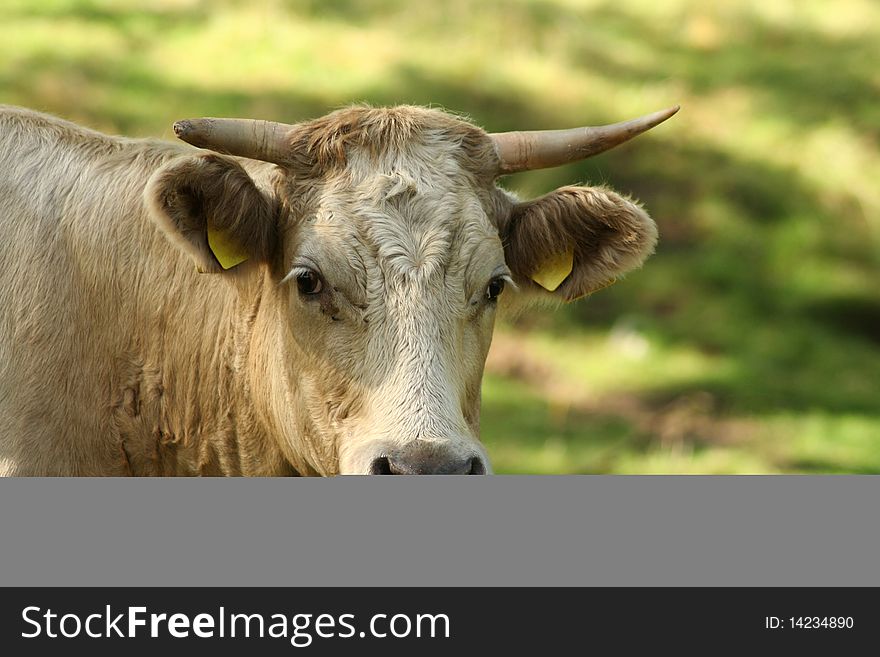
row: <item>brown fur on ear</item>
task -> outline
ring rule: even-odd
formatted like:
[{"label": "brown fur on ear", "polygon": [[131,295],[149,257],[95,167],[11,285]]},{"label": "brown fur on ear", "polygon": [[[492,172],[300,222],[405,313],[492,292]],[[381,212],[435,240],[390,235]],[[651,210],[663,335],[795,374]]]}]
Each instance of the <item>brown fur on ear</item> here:
[{"label": "brown fur on ear", "polygon": [[230,157],[209,153],[177,158],[153,174],[145,189],[145,197],[153,217],[171,240],[195,259],[200,271],[219,273],[222,269],[208,246],[207,237],[208,226],[227,235],[253,259],[268,260],[275,247],[277,204],[260,191],[241,165]]},{"label": "brown fur on ear", "polygon": [[574,250],[573,271],[552,294],[568,302],[603,287],[627,272],[640,266],[653,251],[657,240],[657,229],[652,219],[634,202],[608,189],[601,187],[563,187],[542,197],[515,205],[503,232],[505,258],[517,282],[525,289],[542,289],[531,281],[531,276],[549,260],[570,248]]}]

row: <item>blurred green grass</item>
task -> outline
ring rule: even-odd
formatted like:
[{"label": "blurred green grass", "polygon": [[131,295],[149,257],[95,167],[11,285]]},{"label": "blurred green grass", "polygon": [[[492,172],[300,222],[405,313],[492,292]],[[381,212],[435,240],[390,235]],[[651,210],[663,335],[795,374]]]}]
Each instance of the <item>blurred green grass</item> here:
[{"label": "blurred green grass", "polygon": [[467,114],[489,130],[557,128],[622,119],[676,103],[684,105],[680,115],[643,138],[585,163],[510,177],[505,183],[526,197],[578,181],[606,183],[643,201],[661,228],[661,245],[644,270],[582,302],[558,310],[529,313],[500,325],[484,383],[483,434],[498,471],[520,473],[643,473],[880,472],[880,102],[880,5],[869,0],[701,3],[696,0],[489,0],[482,2],[407,3],[389,0],[259,1],[7,0],[0,5],[0,100],[54,113],[110,133],[172,137],[170,126],[178,117],[222,115],[297,121],[352,102],[431,104]]}]

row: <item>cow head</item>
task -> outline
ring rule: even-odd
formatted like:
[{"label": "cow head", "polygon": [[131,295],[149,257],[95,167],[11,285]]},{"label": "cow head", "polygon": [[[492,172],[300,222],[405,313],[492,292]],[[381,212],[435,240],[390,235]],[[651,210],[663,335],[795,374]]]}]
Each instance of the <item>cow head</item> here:
[{"label": "cow head", "polygon": [[202,119],[177,122],[177,136],[207,150],[174,159],[152,177],[146,193],[155,219],[194,260],[201,271],[223,272],[248,259],[272,285],[260,311],[271,316],[273,353],[265,358],[266,377],[275,381],[269,410],[284,451],[299,470],[320,473],[438,473],[483,474],[491,469],[479,437],[480,385],[498,306],[524,300],[551,299],[570,301],[604,286],[641,263],[653,250],[657,235],[654,223],[636,203],[604,187],[564,187],[537,199],[521,202],[495,184],[499,175],[575,161],[610,148],[670,117],[677,108],[613,126],[549,132],[490,134],[459,118],[437,110],[412,107],[378,109],[355,106],[303,124],[289,125],[250,120]]}]

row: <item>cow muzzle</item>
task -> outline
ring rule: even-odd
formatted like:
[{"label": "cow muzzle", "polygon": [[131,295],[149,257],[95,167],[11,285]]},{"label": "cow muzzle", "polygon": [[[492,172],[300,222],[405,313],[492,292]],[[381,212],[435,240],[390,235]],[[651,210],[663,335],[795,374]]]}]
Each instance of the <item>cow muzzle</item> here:
[{"label": "cow muzzle", "polygon": [[482,475],[490,472],[488,461],[483,455],[473,451],[461,452],[450,447],[440,446],[430,443],[416,443],[376,456],[369,465],[369,474],[388,475]]}]

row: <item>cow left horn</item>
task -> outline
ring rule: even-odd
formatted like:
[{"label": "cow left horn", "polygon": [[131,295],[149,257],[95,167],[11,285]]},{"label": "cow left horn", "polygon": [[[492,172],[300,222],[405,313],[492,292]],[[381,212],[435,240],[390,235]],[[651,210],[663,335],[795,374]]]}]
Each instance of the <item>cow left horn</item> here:
[{"label": "cow left horn", "polygon": [[567,130],[555,130],[495,133],[490,135],[500,161],[499,175],[522,171],[553,167],[582,160],[610,149],[634,137],[668,119],[679,110],[679,105],[628,121],[603,126],[578,128]]},{"label": "cow left horn", "polygon": [[183,120],[175,122],[173,128],[177,137],[195,146],[239,156],[281,164],[285,162],[289,153],[289,146],[286,137],[293,126],[286,124],[260,120],[216,118],[200,118]]}]

